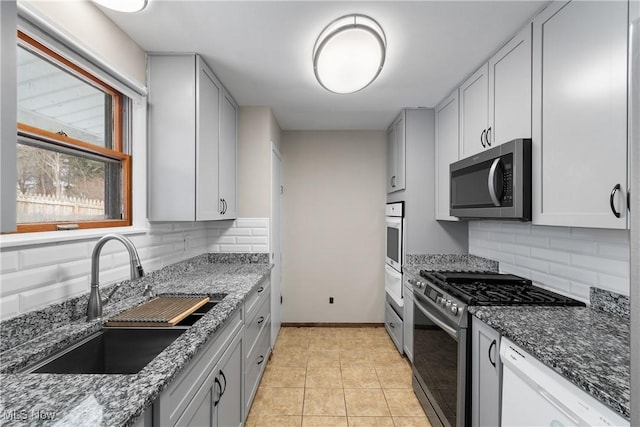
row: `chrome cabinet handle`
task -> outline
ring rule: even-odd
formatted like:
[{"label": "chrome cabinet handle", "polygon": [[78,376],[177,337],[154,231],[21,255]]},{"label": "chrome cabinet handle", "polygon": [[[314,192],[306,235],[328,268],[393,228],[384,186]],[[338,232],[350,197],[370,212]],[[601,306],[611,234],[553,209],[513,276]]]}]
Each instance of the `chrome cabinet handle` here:
[{"label": "chrome cabinet handle", "polygon": [[219,373],[222,378],[224,381],[224,386],[223,386],[221,391],[220,398],[223,396],[226,391],[227,385],[227,381],[223,371],[221,370],[220,369]]},{"label": "chrome cabinet handle", "polygon": [[630,213],[631,199],[631,193],[629,188],[627,191],[627,208]]},{"label": "chrome cabinet handle", "polygon": [[486,139],[487,146],[491,146],[491,128],[490,126],[487,130],[485,137]]},{"label": "chrome cabinet handle", "polygon": [[260,316],[259,321],[258,319],[257,324],[259,324],[263,323],[265,319],[264,316]]},{"label": "chrome cabinet handle", "polygon": [[501,160],[500,158],[496,158],[491,165],[490,170],[488,176],[488,187],[489,193],[491,200],[495,206],[500,207],[500,201],[498,196],[496,192],[496,184],[495,180],[496,172]]},{"label": "chrome cabinet handle", "polygon": [[259,366],[262,362],[263,364],[264,358],[264,357],[265,356],[261,355],[257,358],[257,363]]},{"label": "chrome cabinet handle", "polygon": [[496,363],[492,358],[492,348],[495,348],[497,343],[498,342],[494,339],[491,344],[488,350],[488,356],[489,360],[493,367],[497,366],[496,365]]},{"label": "chrome cabinet handle", "polygon": [[483,148],[486,148],[485,139],[486,129],[484,129],[481,134],[480,138],[481,144]]},{"label": "chrome cabinet handle", "polygon": [[395,182],[396,180],[396,176],[392,176],[391,179],[391,184],[392,188],[395,188],[396,186]]},{"label": "chrome cabinet handle", "polygon": [[616,184],[612,190],[610,196],[610,207],[613,213],[616,217],[616,218],[620,218],[621,214],[615,209],[614,200],[615,194],[621,189],[621,185],[620,184]]},{"label": "chrome cabinet handle", "polygon": [[393,330],[395,327],[394,323],[390,322],[389,325]]},{"label": "chrome cabinet handle", "polygon": [[264,287],[260,286],[262,287],[260,287],[257,289],[257,293],[262,293],[264,291]]}]

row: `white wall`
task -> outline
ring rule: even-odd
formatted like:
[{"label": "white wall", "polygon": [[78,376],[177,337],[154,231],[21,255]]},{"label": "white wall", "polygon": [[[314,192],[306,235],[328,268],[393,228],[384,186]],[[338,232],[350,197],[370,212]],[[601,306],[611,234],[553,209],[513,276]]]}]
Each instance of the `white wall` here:
[{"label": "white wall", "polygon": [[587,302],[589,298],[589,288],[592,286],[629,296],[630,248],[629,231],[617,230],[538,226],[527,223],[489,221],[470,221],[469,226],[469,253],[498,261],[502,272],[511,273],[531,279],[537,284]]},{"label": "white wall", "polygon": [[18,0],[18,4],[27,8],[46,18],[48,22],[53,23],[58,30],[75,39],[75,42],[81,43],[91,52],[126,76],[143,85],[146,79],[146,65],[145,52],[125,33],[117,26],[89,0],[60,1],[52,0],[45,1],[23,0]]},{"label": "white wall", "polygon": [[269,107],[240,107],[239,111],[238,140],[238,206],[239,217],[270,217],[271,197],[271,145],[272,141],[279,149],[281,132],[278,124]]},{"label": "white wall", "polygon": [[[383,322],[384,312],[384,222],[386,158],[386,133],[381,131],[284,131],[282,135],[283,175],[284,190],[283,201],[283,260],[282,287],[283,300],[282,322]],[[332,306],[328,301],[331,296],[336,299]]]}]

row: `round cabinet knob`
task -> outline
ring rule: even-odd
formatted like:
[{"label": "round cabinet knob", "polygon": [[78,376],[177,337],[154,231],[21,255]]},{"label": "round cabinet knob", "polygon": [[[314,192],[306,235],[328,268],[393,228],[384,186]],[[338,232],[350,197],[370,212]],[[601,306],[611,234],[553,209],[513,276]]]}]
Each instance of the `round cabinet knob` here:
[{"label": "round cabinet knob", "polygon": [[451,308],[450,306],[451,313],[455,316],[458,314],[459,310],[457,305],[456,304],[452,304]]}]

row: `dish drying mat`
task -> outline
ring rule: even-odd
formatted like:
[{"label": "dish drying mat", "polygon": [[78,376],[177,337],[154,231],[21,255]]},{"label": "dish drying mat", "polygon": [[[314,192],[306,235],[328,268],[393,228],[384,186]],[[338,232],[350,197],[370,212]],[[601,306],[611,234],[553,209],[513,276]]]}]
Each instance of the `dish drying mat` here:
[{"label": "dish drying mat", "polygon": [[154,299],[126,311],[110,319],[106,322],[106,326],[149,326],[153,327],[174,326],[186,317],[208,302],[210,297],[189,297],[174,296],[170,297],[158,297]]}]

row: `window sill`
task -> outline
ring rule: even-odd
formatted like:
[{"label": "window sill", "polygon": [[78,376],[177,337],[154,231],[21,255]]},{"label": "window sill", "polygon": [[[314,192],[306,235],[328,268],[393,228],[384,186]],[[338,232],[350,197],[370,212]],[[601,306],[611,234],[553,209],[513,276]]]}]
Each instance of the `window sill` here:
[{"label": "window sill", "polygon": [[146,227],[140,226],[133,226],[129,227],[120,227],[93,229],[75,230],[59,231],[39,232],[24,234],[8,234],[0,236],[0,249],[10,248],[34,245],[70,242],[80,240],[88,240],[101,237],[106,234],[115,233],[125,235],[131,235],[144,234],[148,231]]}]

